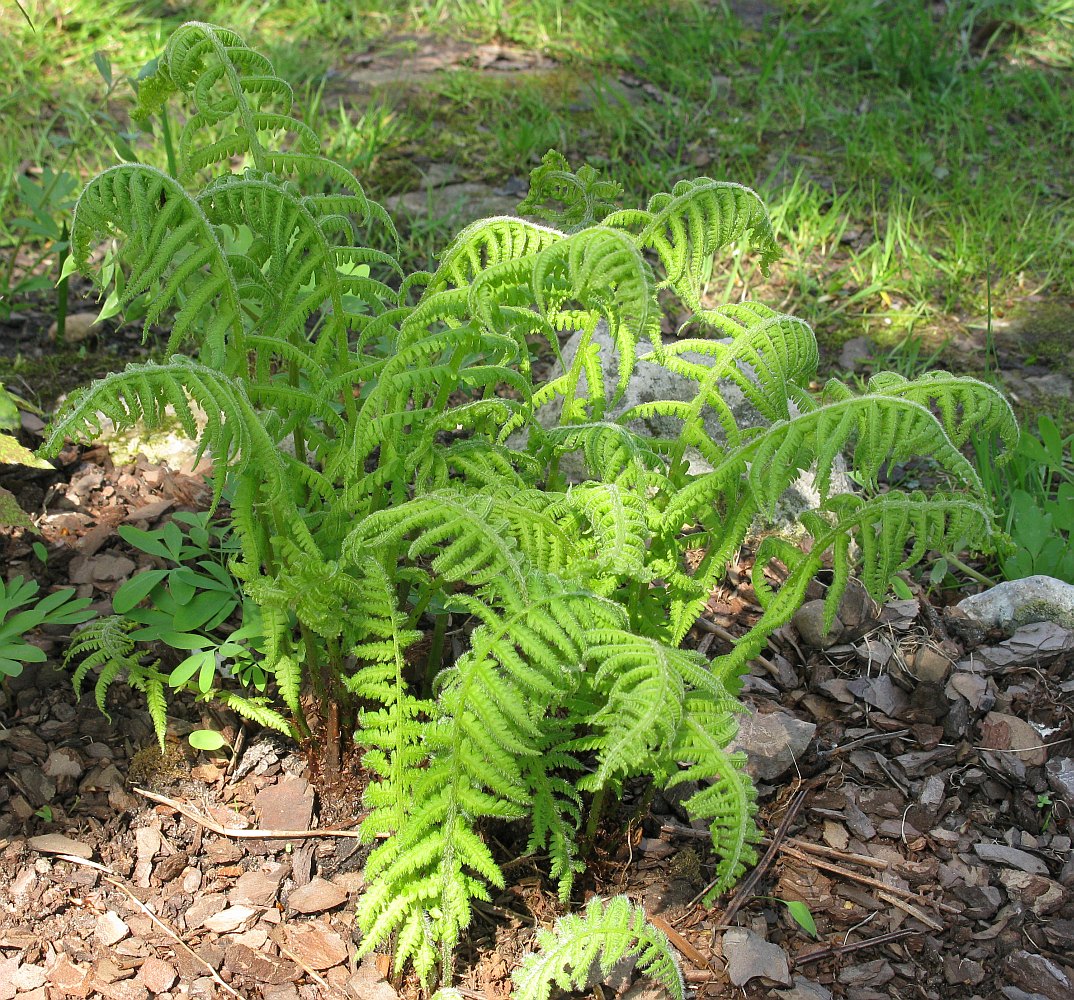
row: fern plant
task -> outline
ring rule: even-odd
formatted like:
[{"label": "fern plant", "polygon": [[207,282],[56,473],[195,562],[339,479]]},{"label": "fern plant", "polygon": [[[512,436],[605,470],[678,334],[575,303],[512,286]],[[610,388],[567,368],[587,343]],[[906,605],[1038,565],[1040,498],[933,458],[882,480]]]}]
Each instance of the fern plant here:
[{"label": "fern plant", "polygon": [[[681,182],[640,210],[609,207],[618,190],[550,153],[526,204],[549,224],[505,216],[473,222],[442,252],[436,271],[404,274],[390,255],[360,246],[360,235],[392,224],[343,168],[319,156],[316,138],[294,114],[290,91],[264,59],[228,30],[194,22],[178,29],[139,97],[147,114],[177,94],[193,105],[180,137],[178,178],[139,164],[118,165],[91,181],[74,212],[72,252],[85,269],[97,244],[114,239],[113,294],[120,307],[149,292],[149,322],[172,321],[166,358],[114,373],[70,398],[51,426],[44,451],[54,453],[67,437],[93,437],[102,411],[117,424],[162,422],[170,408],[214,459],[216,497],[229,485],[231,524],[241,548],[231,567],[262,617],[264,668],[297,736],[317,735],[332,767],[338,732],[352,729],[371,775],[364,830],[383,839],[369,857],[359,915],[362,954],[391,941],[397,963],[450,987],[454,948],[471,920],[471,905],[505,880],[482,829],[488,819],[524,823],[530,852],[544,852],[564,902],[580,869],[578,825],[630,779],[645,776],[660,786],[698,782],[686,808],[712,825],[716,895],[756,860],[755,795],[740,754],[727,753],[742,706],[735,697],[745,665],[800,605],[811,577],[831,560],[828,616],[833,616],[856,559],[869,590],[881,597],[893,575],[928,551],[978,542],[991,528],[977,473],[960,451],[971,429],[1014,435],[1011,408],[990,386],[940,373],[912,380],[878,374],[860,395],[836,380],[812,396],[817,347],[808,325],[753,302],[709,307],[702,282],[713,253],[745,238],[767,267],[780,253],[762,202],[748,187],[707,179]],[[753,579],[765,613],[730,653],[711,660],[681,645],[756,518],[770,516],[785,488],[807,467],[816,467],[822,505],[803,519],[814,540],[808,553],[773,536],[761,543]],[[631,380],[639,352],[697,383],[692,402],[654,402],[608,417]],[[933,496],[882,491],[885,464],[931,454],[949,481]],[[663,343],[659,290],[676,294],[714,338]],[[559,375],[541,382],[530,367],[531,340],[558,355],[565,332],[580,331],[581,347]],[[720,394],[721,379],[737,382],[769,423],[740,429]],[[865,493],[830,497],[833,465],[844,452]],[[640,435],[632,424],[651,412],[674,419],[680,432],[659,440]],[[559,466],[573,452],[586,470],[569,484]],[[787,571],[778,590],[763,575],[775,558]],[[711,471],[691,474],[687,449],[700,451]],[[711,411],[727,433],[718,443],[704,429]],[[603,322],[613,348],[603,353],[594,337]],[[684,352],[707,354],[710,365],[693,364]]]}]

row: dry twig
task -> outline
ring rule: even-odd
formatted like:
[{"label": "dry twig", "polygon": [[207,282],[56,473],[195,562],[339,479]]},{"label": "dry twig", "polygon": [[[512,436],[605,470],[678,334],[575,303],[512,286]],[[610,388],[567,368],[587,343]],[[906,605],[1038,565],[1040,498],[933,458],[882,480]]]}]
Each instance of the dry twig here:
[{"label": "dry twig", "polygon": [[877,890],[894,895],[904,900],[910,900],[939,909],[945,912],[956,914],[961,912],[958,908],[913,891],[888,884],[810,855],[786,844],[782,844],[778,847],[784,854],[810,864],[815,867]]},{"label": "dry twig", "polygon": [[901,929],[840,946],[829,945],[807,953],[792,960],[792,965],[796,968],[806,964],[832,957],[836,957],[869,947],[877,946],[890,943],[920,932],[909,928]]}]

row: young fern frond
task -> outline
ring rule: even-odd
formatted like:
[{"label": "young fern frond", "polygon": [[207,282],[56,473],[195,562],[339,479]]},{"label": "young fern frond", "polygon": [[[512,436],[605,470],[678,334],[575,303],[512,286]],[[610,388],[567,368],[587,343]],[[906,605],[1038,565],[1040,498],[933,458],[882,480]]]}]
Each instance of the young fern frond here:
[{"label": "young fern frond", "polygon": [[973,491],[981,490],[977,472],[950,440],[943,427],[925,406],[903,395],[871,394],[843,398],[765,427],[724,457],[716,469],[694,479],[678,492],[665,511],[665,528],[673,532],[691,521],[746,474],[759,512],[771,516],[782,493],[803,469],[815,466],[817,487],[823,497],[828,494],[834,463],[844,449],[853,449],[849,465],[868,487],[875,488],[878,474],[884,466],[929,454],[953,481]]},{"label": "young fern frond", "polygon": [[[67,437],[93,439],[100,435],[100,413],[109,418],[119,428],[128,428],[141,421],[152,431],[177,420],[188,438],[199,441],[198,457],[208,449],[215,459],[214,480],[214,505],[219,501],[229,464],[233,475],[250,474],[266,483],[272,496],[280,500],[288,491],[281,458],[249,400],[243,383],[178,355],[163,364],[148,362],[128,365],[122,372],[114,373],[71,395],[51,424],[41,452],[46,455],[57,455]],[[207,422],[203,431],[199,427],[194,405],[205,415]]]},{"label": "young fern frond", "polygon": [[590,733],[571,743],[572,750],[591,750],[597,753],[598,769],[578,782],[582,790],[594,790],[609,786],[618,788],[625,778],[654,771],[654,762],[666,757],[681,721],[685,691],[684,674],[690,672],[684,661],[696,659],[696,654],[665,646],[658,641],[623,630],[595,630],[590,634],[586,657],[587,664],[593,671],[591,685],[600,709],[586,720]]},{"label": "young fern frond", "polygon": [[188,22],[173,32],[153,74],[141,83],[135,118],[143,120],[160,111],[167,99],[178,92],[191,96],[196,111],[182,128],[178,141],[180,176],[187,181],[200,170],[219,165],[234,157],[248,155],[257,170],[269,168],[263,134],[287,133],[296,149],[306,153],[316,153],[320,142],[308,126],[291,115],[294,99],[291,87],[276,76],[268,59],[248,47],[235,32],[208,23]]},{"label": "young fern frond", "polygon": [[755,823],[756,808],[756,790],[745,769],[746,757],[744,753],[728,753],[725,749],[737,730],[733,712],[741,711],[741,706],[729,696],[714,698],[702,692],[693,692],[686,697],[682,722],[676,737],[671,759],[688,762],[686,767],[675,771],[668,782],[669,787],[688,781],[697,781],[701,788],[683,803],[690,815],[708,822],[717,861],[715,883],[706,898],[706,905],[733,885],[748,867],[757,862],[755,845],[761,837]]},{"label": "young fern frond", "polygon": [[[960,448],[974,434],[990,435],[997,434],[1006,447],[1013,447],[1018,435],[1017,422],[1008,400],[993,386],[966,376],[959,376],[943,371],[933,371],[910,379],[893,372],[880,372],[871,377],[866,386],[866,394],[890,396],[912,400],[930,408],[935,407],[945,431],[955,446]],[[835,401],[850,397],[850,390],[838,379],[831,379],[824,387],[824,397]]]},{"label": "young fern frond", "polygon": [[529,593],[506,597],[501,612],[472,597],[463,603],[482,620],[471,636],[469,651],[441,676],[435,718],[428,732],[429,760],[414,786],[413,806],[398,834],[371,854],[366,871],[370,884],[359,906],[359,923],[365,935],[360,950],[364,955],[394,931],[397,935],[396,954],[400,962],[412,958],[419,975],[427,979],[439,959],[446,973],[459,933],[469,924],[471,898],[488,899],[485,883],[502,886],[503,875],[472,825],[481,817],[516,818],[527,814],[531,792],[523,771],[524,761],[539,756],[544,748],[542,719],[564,703],[579,682],[589,623],[597,619],[607,626],[623,623],[622,610],[583,591],[572,592],[553,579],[531,578]]},{"label": "young fern frond", "polygon": [[478,220],[464,228],[441,255],[440,264],[428,284],[427,295],[452,288],[466,288],[480,274],[489,268],[507,262],[530,258],[565,237],[559,231],[520,219],[504,216]]},{"label": "young fern frond", "polygon": [[582,519],[587,522],[592,533],[592,552],[613,576],[648,581],[651,572],[646,565],[646,549],[649,533],[646,518],[647,510],[643,496],[617,483],[586,483],[570,488],[566,500],[568,506],[576,510]]},{"label": "young fern frond", "polygon": [[106,718],[111,719],[105,707],[108,687],[124,671],[128,685],[146,695],[151,719],[162,753],[166,734],[166,701],[163,687],[168,677],[159,671],[160,659],[145,663],[146,652],[139,648],[130,633],[141,626],[122,616],[113,615],[98,619],[80,628],[73,638],[64,656],[63,665],[66,669],[75,661],[80,661],[72,676],[72,682],[77,696],[81,696],[81,686],[92,670],[100,668],[95,687],[95,699],[98,709]]},{"label": "young fern frond", "polygon": [[[609,227],[593,227],[549,246],[535,256],[531,278],[533,299],[544,314],[559,311],[568,300],[577,301],[591,315],[597,313],[605,317],[618,357],[618,380],[613,404],[624,392],[633,373],[637,346],[640,341],[649,340],[658,354],[661,349],[660,308],[656,298],[656,280],[649,265],[627,235]],[[604,379],[589,379],[589,402],[602,409],[603,401],[598,401],[598,393],[603,393]]]},{"label": "young fern frond", "polygon": [[111,168],[91,180],[78,199],[71,228],[73,260],[85,271],[92,247],[105,239],[119,238],[118,258],[130,270],[119,294],[119,306],[125,310],[138,297],[149,292],[144,331],[167,314],[173,319],[168,349],[176,350],[197,332],[208,364],[222,368],[230,351],[243,352],[244,308],[271,311],[268,289],[259,281],[250,281],[248,271],[238,275],[217,231],[196,201],[173,179],[154,167],[141,164],[125,164]]},{"label": "young fern frond", "polygon": [[648,923],[642,907],[632,905],[624,895],[607,900],[593,897],[587,905],[584,915],[569,914],[558,919],[554,930],[539,930],[536,939],[537,951],[526,956],[518,970],[513,974],[514,984],[513,1000],[549,1000],[553,990],[584,990],[594,969],[601,980],[607,978],[621,959],[637,956],[637,969],[665,987],[674,1000],[684,1000],[684,982],[673,951],[665,934]]},{"label": "young fern frond", "polygon": [[716,252],[749,234],[752,249],[760,252],[760,265],[764,273],[782,254],[763,203],[753,190],[737,184],[701,178],[679,181],[671,192],[652,196],[646,210],[622,210],[611,213],[601,224],[631,231],[638,248],[655,250],[659,256],[666,276],[662,284],[670,288],[696,313],[702,313],[701,290],[709,263]]},{"label": "young fern frond", "polygon": [[[549,150],[542,159],[541,165],[531,172],[529,194],[517,209],[520,215],[538,215],[569,232],[575,232],[595,224],[600,218],[616,209],[623,191],[621,183],[600,178],[599,171],[586,163],[575,173],[570,171],[568,161],[556,150]],[[555,207],[554,202],[559,202],[562,207]]]}]

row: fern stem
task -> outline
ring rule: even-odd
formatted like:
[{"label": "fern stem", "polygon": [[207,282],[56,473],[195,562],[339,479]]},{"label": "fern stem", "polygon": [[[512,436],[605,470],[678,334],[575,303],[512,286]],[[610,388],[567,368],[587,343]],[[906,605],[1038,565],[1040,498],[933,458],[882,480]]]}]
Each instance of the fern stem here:
[{"label": "fern stem", "polygon": [[[305,436],[300,426],[296,425],[293,434],[293,439],[296,459],[303,464],[308,464],[307,459]],[[297,361],[292,359],[289,363],[288,380],[291,387],[297,389],[300,381]]]},{"label": "fern stem", "polygon": [[592,846],[596,836],[604,808],[607,794],[607,786],[605,785],[597,790],[593,798],[587,820],[585,831],[585,840],[588,846]]},{"label": "fern stem", "polygon": [[449,614],[445,612],[435,616],[433,633],[425,670],[425,694],[431,692],[434,680],[442,664],[446,630]]},{"label": "fern stem", "polygon": [[996,581],[979,572],[971,567],[955,555],[948,553],[944,557],[949,563],[961,572],[975,581],[987,587],[992,587],[996,586]]},{"label": "fern stem", "polygon": [[168,172],[171,177],[178,179],[179,174],[170,121],[170,116],[166,106],[160,110],[161,132],[165,149]]},{"label": "fern stem", "polygon": [[64,221],[61,232],[61,241],[68,242],[68,246],[63,252],[58,254],[56,264],[58,279],[56,287],[57,297],[55,312],[56,332],[56,342],[62,344],[65,339],[65,329],[69,298],[69,279],[63,275],[65,264],[70,254],[69,233],[67,223]]}]

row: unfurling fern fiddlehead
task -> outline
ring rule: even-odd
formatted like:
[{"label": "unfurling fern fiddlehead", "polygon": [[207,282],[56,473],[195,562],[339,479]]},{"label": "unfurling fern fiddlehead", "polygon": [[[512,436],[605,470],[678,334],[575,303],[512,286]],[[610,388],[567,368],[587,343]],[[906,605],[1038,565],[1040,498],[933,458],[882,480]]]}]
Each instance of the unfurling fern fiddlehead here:
[{"label": "unfurling fern fiddlehead", "polygon": [[[268,61],[228,30],[194,22],[179,29],[139,95],[145,115],[179,95],[193,106],[180,135],[176,177],[137,163],[113,168],[91,181],[79,202],[72,232],[75,260],[86,268],[98,242],[116,240],[111,268],[120,309],[146,298],[148,324],[172,323],[164,362],[131,366],[72,397],[56,419],[45,448],[55,453],[67,435],[94,435],[100,410],[119,425],[176,418],[215,458],[215,502],[227,495],[240,551],[231,568],[262,613],[264,674],[303,734],[308,707],[351,703],[370,782],[365,833],[385,838],[370,856],[358,919],[365,954],[391,940],[397,964],[450,983],[454,949],[470,921],[471,905],[504,879],[482,827],[489,820],[528,822],[528,850],[545,852],[564,902],[583,863],[575,846],[587,801],[642,775],[663,786],[697,781],[686,808],[710,824],[716,859],[714,893],[727,889],[756,858],[755,793],[741,755],[727,753],[742,707],[735,697],[746,664],[799,606],[811,577],[830,559],[829,617],[849,579],[853,541],[867,588],[879,597],[895,574],[931,549],[979,544],[990,530],[975,471],[959,451],[970,428],[1012,437],[1011,408],[990,386],[938,372],[912,380],[877,374],[859,395],[837,380],[812,395],[819,351],[807,324],[753,302],[712,307],[701,295],[714,253],[745,240],[767,269],[779,251],[761,199],[749,188],[705,178],[682,182],[637,210],[617,208],[618,186],[551,153],[535,173],[527,208],[546,207],[553,226],[506,216],[472,223],[455,238],[432,273],[405,274],[390,254],[360,245],[369,226],[396,237],[391,222],[344,167],[327,160]],[[815,468],[821,506],[801,518],[814,543],[808,553],[777,538],[761,542],[754,575],[763,616],[730,652],[710,662],[681,646],[752,525],[771,517],[786,487],[806,468]],[[622,900],[565,921],[547,959],[526,964],[519,995],[544,998],[551,982],[578,984],[593,959],[632,951],[673,992],[682,991],[667,944]],[[121,671],[146,692],[155,722],[162,716],[162,675],[146,665],[122,623],[110,620],[80,637],[78,681],[99,667],[98,696]],[[613,417],[642,355],[692,386],[682,399],[645,401]],[[945,487],[931,496],[878,489],[886,465],[929,455]],[[660,292],[677,294],[706,336],[663,342]],[[535,378],[529,348],[539,340],[561,361],[559,335],[579,331],[575,357],[546,382]],[[288,725],[264,695],[213,692],[247,718],[278,728]],[[743,428],[722,393],[729,383],[754,406],[763,424]],[[843,456],[867,490],[863,495],[828,495]],[[675,430],[654,439],[638,432],[637,420],[660,416]],[[778,591],[763,576],[773,557],[787,569]],[[572,483],[562,467],[574,452],[583,470]],[[708,470],[690,472],[695,452]]]}]

